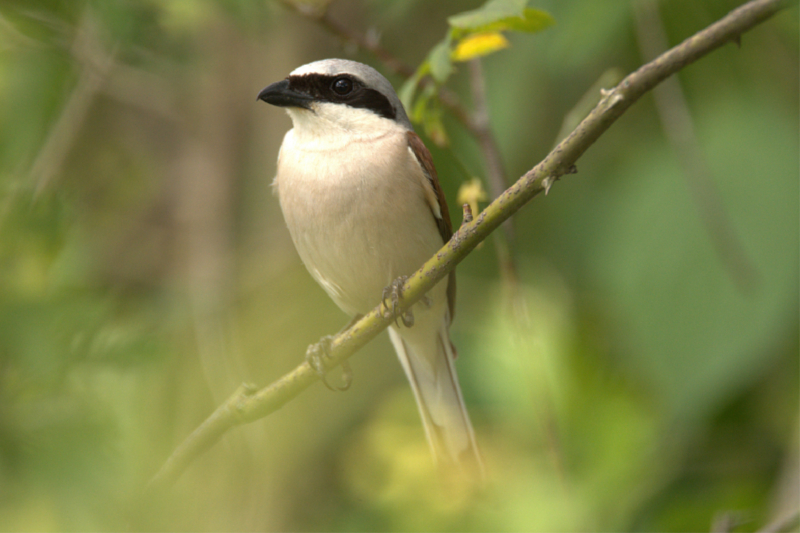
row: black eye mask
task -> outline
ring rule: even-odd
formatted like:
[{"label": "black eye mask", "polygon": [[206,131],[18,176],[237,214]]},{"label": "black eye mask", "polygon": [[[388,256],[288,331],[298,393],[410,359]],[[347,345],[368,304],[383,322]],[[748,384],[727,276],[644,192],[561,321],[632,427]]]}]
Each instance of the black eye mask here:
[{"label": "black eye mask", "polygon": [[380,116],[392,120],[396,119],[396,113],[387,97],[378,91],[367,87],[355,77],[345,74],[333,75],[311,74],[296,76],[287,77],[291,90],[306,94],[316,101],[343,104],[356,108],[368,109]]}]

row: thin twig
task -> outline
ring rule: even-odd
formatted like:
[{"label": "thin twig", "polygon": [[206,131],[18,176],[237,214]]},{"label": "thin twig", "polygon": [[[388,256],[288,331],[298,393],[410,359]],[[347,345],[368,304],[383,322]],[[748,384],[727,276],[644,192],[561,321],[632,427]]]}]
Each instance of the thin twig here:
[{"label": "thin twig", "polygon": [[[409,78],[414,75],[415,69],[399,59],[379,44],[377,40],[368,37],[340,23],[331,17],[326,6],[322,10],[310,8],[292,0],[279,0],[282,4],[303,16],[319,23],[330,32],[341,39],[373,54],[392,72],[405,78]],[[439,100],[458,121],[474,135],[478,135],[477,129],[472,118],[462,105],[457,94],[446,87],[442,86],[439,90]],[[419,83],[423,86],[434,82],[427,76]]]},{"label": "thin twig", "polygon": [[[498,197],[507,187],[505,172],[499,152],[499,148],[491,131],[490,117],[488,105],[484,75],[480,57],[469,61],[470,83],[473,106],[472,122],[474,126],[474,132],[484,156],[487,170],[487,179],[492,199]],[[510,241],[513,237],[511,226],[504,223],[503,227],[508,228],[507,233]]]},{"label": "thin twig", "polygon": [[34,196],[38,197],[56,178],[66,159],[95,99],[114,63],[117,47],[107,52],[100,40],[97,27],[91,10],[87,8],[76,31],[72,51],[73,56],[79,64],[80,72],[78,80],[57,121],[51,129],[47,138],[31,167],[30,174],[35,184]]},{"label": "thin twig", "polygon": [[[405,78],[409,78],[414,75],[415,70],[410,66],[397,58],[390,52],[379,44],[376,39],[371,39],[340,23],[331,17],[329,12],[326,9],[316,20],[331,33],[337,36],[344,41],[354,44],[359,48],[370,52],[376,56],[383,64],[393,72]],[[299,12],[308,16],[307,12],[299,11]]]},{"label": "thin twig", "polygon": [[[723,266],[736,284],[743,292],[750,293],[757,286],[759,276],[756,268],[746,252],[728,216],[720,194],[696,136],[692,118],[678,77],[672,77],[653,90],[653,94],[658,115],[666,136],[678,158],[691,193],[714,248]],[[638,40],[644,61],[657,56],[667,48],[667,38],[655,0],[637,0],[633,3]]]},{"label": "thin twig", "polygon": [[462,207],[463,211],[463,222],[461,223],[471,223],[474,218],[473,213],[471,207],[469,203],[464,203]]},{"label": "thin twig", "polygon": [[[469,62],[471,94],[474,108],[472,117],[473,133],[477,140],[485,161],[490,197],[494,199],[501,195],[507,186],[505,173],[497,144],[491,129],[483,70],[480,58],[475,58]],[[494,240],[501,272],[504,281],[509,289],[509,294],[519,294],[515,287],[518,279],[516,266],[513,258],[512,247],[514,236],[513,219],[509,218],[502,225],[502,232],[495,234]]]},{"label": "thin twig", "polygon": [[[603,99],[569,136],[565,139],[541,162],[523,176],[470,222],[462,224],[448,243],[407,280],[403,287],[399,308],[401,313],[418,301],[441,280],[481,242],[511,216],[535,196],[550,187],[554,181],[570,171],[579,157],[639,98],[666,78],[772,16],[787,4],[784,0],[753,0],[629,75],[615,88],[606,92]],[[214,444],[231,427],[259,419],[277,410],[316,381],[319,375],[305,362],[270,386],[255,392],[243,387],[180,445],[151,482],[150,489],[154,491],[162,490],[172,484],[195,458]],[[327,367],[333,368],[352,355],[392,323],[392,319],[383,316],[379,305],[360,320],[331,340]]]}]

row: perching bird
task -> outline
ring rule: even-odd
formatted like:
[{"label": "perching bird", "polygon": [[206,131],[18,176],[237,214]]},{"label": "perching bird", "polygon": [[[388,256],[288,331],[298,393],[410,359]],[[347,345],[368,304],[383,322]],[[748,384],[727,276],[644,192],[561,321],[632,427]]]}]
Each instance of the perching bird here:
[{"label": "perching bird", "polygon": [[[400,277],[414,273],[448,241],[452,233],[449,213],[430,154],[412,126],[402,105],[390,83],[374,69],[358,62],[329,58],[296,68],[286,79],[268,86],[257,97],[263,101],[286,109],[294,126],[285,136],[278,157],[277,174],[273,184],[295,247],[309,272],[342,310],[352,316],[364,315],[381,302],[384,290]],[[462,396],[454,364],[455,352],[448,335],[455,303],[455,279],[454,273],[434,287],[423,300],[412,307],[413,327],[391,326],[388,332],[414,393],[434,458],[438,463],[482,468],[474,433]]]}]

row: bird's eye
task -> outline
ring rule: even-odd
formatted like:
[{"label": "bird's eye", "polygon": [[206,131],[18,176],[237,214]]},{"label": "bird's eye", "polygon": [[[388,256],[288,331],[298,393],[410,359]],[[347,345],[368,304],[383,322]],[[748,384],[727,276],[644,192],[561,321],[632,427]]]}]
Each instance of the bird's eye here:
[{"label": "bird's eye", "polygon": [[350,78],[344,77],[339,77],[334,80],[331,86],[332,90],[339,96],[344,96],[352,92],[353,88],[353,82]]}]

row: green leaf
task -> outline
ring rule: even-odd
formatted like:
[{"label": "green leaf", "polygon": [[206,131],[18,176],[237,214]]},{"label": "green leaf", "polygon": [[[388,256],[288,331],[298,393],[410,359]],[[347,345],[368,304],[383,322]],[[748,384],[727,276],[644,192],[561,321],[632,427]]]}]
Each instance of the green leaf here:
[{"label": "green leaf", "polygon": [[527,4],[527,0],[489,0],[480,8],[455,15],[448,18],[448,22],[451,27],[465,30],[474,31],[478,28],[494,23],[507,18],[519,18],[523,17],[525,8]]},{"label": "green leaf", "polygon": [[435,81],[442,85],[452,73],[453,68],[450,56],[450,50],[451,40],[448,36],[431,50],[428,57],[428,61],[430,64],[430,72]]},{"label": "green leaf", "polygon": [[428,107],[428,103],[431,97],[433,96],[435,89],[433,85],[429,85],[423,90],[410,110],[411,111],[410,120],[417,125],[423,123]]},{"label": "green leaf", "polygon": [[449,143],[449,139],[442,121],[442,109],[438,97],[438,91],[436,86],[432,84],[428,84],[421,92],[413,106],[410,110],[410,118],[413,123],[420,124],[425,135],[433,141],[438,147],[446,147]]},{"label": "green leaf", "polygon": [[475,33],[510,31],[514,31],[528,33],[535,33],[543,30],[555,24],[554,18],[547,12],[540,10],[527,8],[522,15],[503,18],[483,25],[467,28],[453,28],[454,36],[458,38]]},{"label": "green leaf", "polygon": [[535,33],[543,30],[555,24],[555,20],[548,12],[536,9],[528,8],[523,11],[523,16],[504,19],[495,23],[482,31],[501,31],[505,30],[529,33]]},{"label": "green leaf", "polygon": [[443,148],[447,147],[449,144],[449,139],[442,121],[441,112],[427,113],[423,124],[424,132],[438,147]]}]

